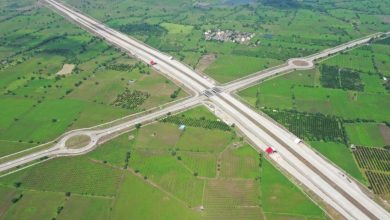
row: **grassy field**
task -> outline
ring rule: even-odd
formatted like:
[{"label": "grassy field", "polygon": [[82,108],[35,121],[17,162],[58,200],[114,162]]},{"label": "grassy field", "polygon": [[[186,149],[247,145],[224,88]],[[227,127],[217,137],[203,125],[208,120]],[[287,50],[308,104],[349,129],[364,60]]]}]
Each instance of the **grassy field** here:
[{"label": "grassy field", "polygon": [[219,82],[224,83],[231,81],[235,79],[240,78],[247,75],[276,65],[282,63],[276,60],[264,58],[260,58],[244,56],[238,56],[230,55],[228,56],[221,56],[206,69],[204,72]]},{"label": "grassy field", "polygon": [[[170,219],[262,219],[267,215],[284,216],[286,212],[290,218],[305,218],[324,219],[323,212],[286,179],[249,145],[244,142],[232,131],[222,131],[217,128],[187,127],[185,131],[180,131],[177,124],[157,122],[120,136],[100,146],[94,151],[82,156],[71,158],[58,158],[7,176],[0,178],[0,199],[0,215],[11,216],[17,212],[21,219],[30,212],[39,219],[49,216],[58,219]],[[211,122],[218,120],[202,106],[182,113],[186,117],[198,119],[204,117]],[[191,141],[185,148],[178,144],[189,138],[185,135],[202,134],[203,138]],[[36,206],[40,198],[51,204],[47,206]],[[272,203],[289,204],[276,209],[272,209]],[[9,199],[16,198],[23,193],[22,199],[13,204]],[[301,209],[301,206],[309,207],[310,211]],[[283,188],[278,194],[276,188]],[[298,203],[289,203],[291,199]],[[272,194],[277,192],[277,198]]]},{"label": "grassy field", "polygon": [[[0,20],[1,48],[0,60],[2,64],[0,68],[0,104],[2,108],[0,115],[0,156],[2,156],[34,146],[51,140],[68,130],[95,125],[166,103],[175,100],[170,96],[178,87],[153,70],[111,47],[101,40],[96,38],[44,7],[29,7],[24,5],[35,6],[35,1],[26,0],[16,3],[9,1],[2,2],[4,19]],[[58,74],[65,64],[75,66],[71,72],[63,75]],[[186,96],[185,91],[180,91],[175,99]],[[141,102],[134,103],[140,96],[144,97]],[[181,27],[170,26],[174,31]]]},{"label": "grassy field", "polygon": [[[101,220],[108,219],[110,215],[110,209],[112,201],[112,198],[92,197],[76,195],[73,195],[65,202],[63,211],[57,216],[57,219],[86,219],[90,220],[101,219]],[[92,211],[85,211],[87,210],[94,210]]]},{"label": "grassy field", "polygon": [[325,218],[323,212],[316,206],[306,197],[302,193],[299,189],[295,187],[292,183],[272,166],[268,161],[264,161],[262,170],[261,193],[263,199],[262,202],[262,206],[266,215],[266,216],[271,215],[272,216],[279,213],[287,218],[292,218],[296,215],[301,216],[305,216],[315,218]]},{"label": "grassy field", "polygon": [[346,124],[345,126],[347,134],[351,143],[356,145],[372,147],[382,147],[386,145],[384,138],[381,133],[380,129],[380,125],[375,123],[356,123],[352,124]]},{"label": "grassy field", "polygon": [[11,206],[5,215],[3,219],[51,219],[57,215],[57,208],[63,204],[65,197],[65,195],[61,193],[46,192],[24,191],[23,196],[20,200]]},{"label": "grassy field", "polygon": [[[165,0],[161,1],[149,0],[140,2],[134,1],[121,1],[111,4],[106,0],[95,1],[93,5],[85,4],[75,0],[67,0],[67,2],[94,17],[107,23],[112,27],[123,31],[185,62],[194,68],[204,54],[217,54],[217,59],[205,72],[220,82],[226,82],[283,62],[292,57],[304,56],[341,43],[379,31],[386,31],[390,28],[385,13],[390,7],[387,3],[370,0],[358,5],[348,2],[331,1],[311,2],[294,1],[293,5],[287,4],[276,4],[272,1],[249,1],[244,3],[240,1],[211,1],[199,3],[188,1]],[[247,45],[229,42],[205,41],[204,31],[216,29],[242,31],[256,34]],[[366,60],[362,59],[360,65],[365,65]],[[378,64],[380,70],[385,64]],[[131,12],[127,9],[131,8]]]},{"label": "grassy field", "polygon": [[[390,107],[390,95],[384,84],[383,76],[389,71],[390,67],[382,57],[388,54],[388,44],[383,44],[379,41],[367,46],[362,47],[334,56],[319,63],[315,69],[307,71],[297,71],[266,81],[260,85],[254,86],[239,92],[239,95],[251,105],[263,111],[301,137],[305,138],[322,154],[363,183],[368,184],[367,180],[357,167],[355,160],[347,146],[351,144],[375,147],[382,147],[386,145],[387,127],[381,123],[390,121],[387,111]],[[312,121],[313,117],[333,118],[337,123],[324,122],[318,118]],[[349,76],[336,75],[334,71]]]},{"label": "grassy field", "polygon": [[84,157],[66,158],[61,158],[37,165],[35,167],[27,169],[5,177],[0,180],[2,184],[11,186],[18,182],[20,182],[23,188],[47,191],[69,192],[81,194],[111,196],[115,194],[116,188],[120,181],[120,171],[115,169],[93,161],[83,156]]},{"label": "grassy field", "polygon": [[339,143],[329,142],[311,141],[310,143],[312,146],[314,148],[319,152],[337,165],[342,169],[346,171],[349,174],[358,180],[363,183],[367,182],[360,171],[356,163],[352,153],[346,145]]}]

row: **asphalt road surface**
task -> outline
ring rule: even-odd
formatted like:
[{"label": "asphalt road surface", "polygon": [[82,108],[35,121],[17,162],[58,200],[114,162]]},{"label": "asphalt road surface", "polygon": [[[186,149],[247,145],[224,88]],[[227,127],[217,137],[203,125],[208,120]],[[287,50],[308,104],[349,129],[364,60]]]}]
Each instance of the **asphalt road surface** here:
[{"label": "asphalt road surface", "polygon": [[[242,103],[233,97],[230,92],[247,86],[252,83],[280,73],[295,69],[304,69],[313,68],[313,61],[358,45],[366,43],[372,38],[379,34],[345,44],[305,58],[291,59],[286,64],[279,67],[270,69],[224,86],[218,87],[213,83],[198,74],[186,65],[171,59],[169,55],[163,53],[104,25],[97,21],[69,7],[52,0],[45,0],[49,7],[83,28],[141,60],[148,63],[152,60],[156,63],[153,67],[165,75],[178,81],[193,91],[196,96],[183,102],[170,106],[159,111],[109,128],[98,130],[79,130],[75,132],[71,132],[64,136],[53,148],[26,156],[0,165],[0,172],[10,169],[46,156],[60,156],[84,154],[94,149],[100,140],[115,133],[127,130],[136,124],[151,121],[168,113],[186,109],[194,106],[207,99],[224,112],[237,127],[242,131],[255,147],[263,151],[270,145],[278,152],[270,156],[279,166],[332,207],[347,219],[390,219],[390,214],[360,190],[356,183],[348,179],[343,172],[316,154],[310,147],[303,143],[296,143],[296,136]],[[91,141],[87,146],[77,149],[69,149],[65,147],[65,141],[76,135],[87,135],[91,137]]]}]

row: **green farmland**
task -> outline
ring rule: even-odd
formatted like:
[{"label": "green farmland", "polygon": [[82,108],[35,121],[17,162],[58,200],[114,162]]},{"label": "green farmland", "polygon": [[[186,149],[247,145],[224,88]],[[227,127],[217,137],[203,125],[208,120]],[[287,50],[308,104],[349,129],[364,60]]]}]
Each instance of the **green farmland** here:
[{"label": "green farmland", "polygon": [[[30,164],[13,167],[16,172],[1,171],[0,176],[0,220],[39,219],[63,220],[136,219],[277,220],[295,219],[316,220],[338,219],[340,214],[277,166],[278,154],[269,155],[259,151],[245,140],[246,131],[236,129],[235,124],[229,125],[212,114],[206,106],[202,105],[177,114],[173,111],[148,123],[137,124],[133,130],[124,133],[119,129],[108,135],[99,136],[96,147],[82,155],[61,157],[61,155],[41,157]],[[71,130],[96,126],[118,119],[122,122],[128,116],[154,109],[162,109],[162,105],[189,97],[189,90],[183,87],[184,81],[162,75],[157,69],[165,65],[147,64],[107,43],[105,34],[100,38],[71,22],[40,0],[1,0],[0,5],[0,162],[7,167],[7,162],[25,155],[41,156],[38,151],[49,146],[60,146],[56,138]],[[390,2],[385,0],[346,1],[334,0],[309,1],[288,0],[60,0],[68,5],[116,30],[121,32],[166,54],[175,62],[182,62],[218,87],[260,71],[280,65],[292,58],[304,57],[341,44],[373,34],[390,30]],[[383,33],[380,39],[372,39],[367,43],[317,61],[311,70],[297,70],[271,78],[234,94],[253,108],[267,115],[293,133],[348,175],[341,174],[346,180],[355,179],[367,187],[375,201],[390,199],[390,37]],[[75,149],[93,139],[82,134],[67,140],[66,147]],[[288,166],[294,165],[294,160],[286,161]],[[264,144],[274,144],[264,137]],[[208,105],[209,98],[199,102]],[[155,55],[149,53],[148,60]]]},{"label": "green farmland", "polygon": [[390,118],[388,112],[390,108],[390,94],[386,87],[384,78],[390,70],[387,60],[382,58],[389,55],[390,47],[381,40],[326,59],[317,64],[315,69],[307,71],[296,71],[273,79],[267,80],[263,83],[244,90],[237,93],[249,104],[266,113],[293,132],[312,144],[315,149],[355,178],[365,184],[372,184],[374,178],[388,180],[384,177],[374,177],[359,169],[352,151],[348,148],[352,145],[358,146],[383,148],[389,145],[390,129],[389,124]]},{"label": "green farmland", "polygon": [[0,22],[0,31],[2,46],[0,74],[0,105],[2,110],[0,114],[0,157],[12,153],[52,140],[66,131],[78,128],[93,126],[166,103],[186,96],[186,92],[181,90],[173,99],[171,95],[179,88],[152,69],[120,52],[46,8],[38,7],[18,13],[13,13],[24,4],[35,1],[27,1],[14,4],[4,3],[3,15],[8,17]]},{"label": "green farmland", "polygon": [[[84,12],[108,24],[112,27],[118,29],[167,53],[195,68],[204,55],[215,54],[217,57],[215,62],[209,62],[205,71],[210,76],[223,83],[275,65],[283,62],[292,57],[298,57],[308,55],[329,47],[379,31],[388,31],[390,26],[385,12],[389,10],[390,6],[384,1],[369,0],[357,5],[352,2],[344,2],[329,0],[317,2],[295,1],[205,1],[199,2],[171,0],[158,1],[153,0],[141,1],[117,1],[112,4],[105,0],[95,1],[91,5],[89,1],[67,0],[67,2]],[[232,30],[253,33],[254,37],[246,44],[216,41],[205,41],[204,31],[217,29],[224,30]],[[383,64],[377,66],[381,68]]]},{"label": "green farmland", "polygon": [[[177,124],[166,122],[158,122],[122,135],[100,146],[94,151],[86,155],[73,158],[63,158],[55,159],[4,177],[0,178],[0,194],[4,201],[0,200],[1,208],[0,217],[8,218],[16,214],[22,218],[26,215],[33,215],[37,218],[80,219],[114,219],[169,219],[173,218],[196,219],[261,219],[265,216],[270,219],[293,218],[328,219],[322,211],[263,157],[247,144],[241,141],[234,131],[222,131],[217,128],[208,128],[188,126],[184,131],[179,130]],[[207,118],[209,123],[218,120],[202,106],[180,114],[183,117],[199,120]],[[190,141],[182,141],[201,133],[204,138]],[[45,200],[48,206],[36,206],[38,200]],[[14,204],[12,198],[20,198]]]}]

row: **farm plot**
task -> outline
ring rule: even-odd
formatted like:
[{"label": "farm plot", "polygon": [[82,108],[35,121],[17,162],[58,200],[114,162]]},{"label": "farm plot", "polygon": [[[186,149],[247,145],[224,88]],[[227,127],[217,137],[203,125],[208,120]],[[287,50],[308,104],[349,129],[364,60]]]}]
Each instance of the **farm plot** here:
[{"label": "farm plot", "polygon": [[145,92],[142,92],[137,90],[131,91],[128,89],[126,89],[123,93],[119,94],[115,100],[112,104],[112,105],[117,106],[119,106],[126,109],[132,110],[136,110],[137,107],[143,104],[146,100],[146,99],[150,97],[150,94]]},{"label": "farm plot", "polygon": [[244,145],[237,148],[233,146],[229,146],[222,154],[221,158],[220,175],[222,177],[229,178],[234,178],[236,177],[252,179],[259,178],[260,174],[260,170],[262,159],[261,155],[258,154],[252,147],[248,145]]},{"label": "farm plot", "polygon": [[[10,154],[53,139],[69,130],[96,125],[136,112],[172,101],[171,95],[180,98],[187,95],[180,88],[146,65],[140,63],[106,44],[102,40],[92,36],[45,7],[34,7],[34,10],[28,10],[23,13],[18,13],[0,22],[0,32],[3,37],[1,51],[8,47],[12,52],[8,56],[1,59],[2,64],[0,69],[1,105],[4,109],[0,115],[0,140],[5,144],[0,149],[0,155]],[[5,2],[3,12],[5,16],[19,10],[18,5]],[[62,72],[67,67],[69,71]]]},{"label": "farm plot", "polygon": [[113,202],[112,198],[92,197],[89,196],[71,195],[64,205],[64,208],[57,217],[57,219],[87,219],[100,220],[108,219],[110,214],[110,207],[112,202]]},{"label": "farm plot", "polygon": [[281,111],[277,110],[265,109],[264,112],[277,121],[289,129],[293,133],[302,138],[309,140],[319,140],[339,142],[343,142],[344,138],[341,121],[335,117],[318,114],[303,113],[292,111]]},{"label": "farm plot", "polygon": [[225,83],[230,81],[267,68],[282,63],[276,60],[263,58],[250,57],[242,56],[231,55],[229,56],[221,56],[217,58],[215,62],[214,62],[209,66],[205,69],[205,74],[206,73],[216,80],[222,83]]},{"label": "farm plot", "polygon": [[346,131],[348,137],[351,143],[357,145],[361,146],[374,147],[382,147],[386,145],[385,137],[384,137],[381,132],[381,128],[382,126],[385,130],[386,129],[386,125],[384,124],[370,123],[348,123],[344,124]]},{"label": "farm plot", "polygon": [[371,171],[365,171],[366,175],[374,192],[374,193],[383,195],[385,198],[388,197],[389,197],[390,189],[390,174],[388,173],[383,173]]},{"label": "farm plot", "polygon": [[321,85],[326,88],[336,88],[352,90],[358,91],[362,91],[364,90],[364,86],[361,80],[359,73],[349,69],[338,68],[340,67],[336,66],[321,65],[321,78],[320,76]]},{"label": "farm plot", "polygon": [[20,194],[21,190],[17,189],[13,187],[5,187],[1,186],[0,189],[0,218],[3,218],[6,212],[12,205],[13,204],[12,201],[13,198],[18,198],[18,197]]},{"label": "farm plot", "polygon": [[137,131],[134,131],[129,133],[124,134],[112,140],[101,145],[96,149],[88,154],[88,157],[108,164],[121,167],[125,167],[127,163],[126,160],[128,153],[131,153],[131,150],[134,148]]},{"label": "farm plot", "polygon": [[179,201],[173,197],[160,190],[156,187],[154,187],[135,175],[126,172],[123,182],[120,186],[116,200],[112,209],[111,218],[114,219],[169,219],[200,219],[200,214]]},{"label": "farm plot", "polygon": [[92,161],[84,157],[77,157],[73,158],[61,158],[52,160],[21,171],[10,175],[0,179],[0,184],[3,185],[12,186],[17,182],[21,182],[21,188],[40,190],[56,191],[61,192],[72,192],[81,194],[98,195],[114,195],[120,178],[120,171],[117,170]]},{"label": "farm plot", "polygon": [[[253,149],[238,138],[235,133],[212,129],[189,126],[182,134],[175,124],[158,122],[153,124],[147,125],[105,143],[94,151],[80,157],[55,159],[0,179],[0,196],[4,195],[9,197],[18,196],[18,191],[28,190],[41,191],[57,191],[59,196],[66,197],[62,202],[63,209],[56,219],[81,218],[104,218],[108,215],[115,219],[170,219],[174,217],[188,219],[263,219],[264,214],[261,206],[265,200],[262,196],[262,181],[270,175],[261,171],[263,158]],[[213,121],[213,116],[203,107],[192,109],[181,114],[195,118],[204,117]],[[271,178],[268,182],[269,186],[285,187],[283,193],[289,196],[294,188],[285,181],[278,182]],[[191,144],[192,148],[183,148],[175,143],[179,142]],[[283,215],[287,210],[275,210],[272,215]],[[299,208],[301,201],[288,207],[292,209]],[[293,190],[294,196],[306,198],[297,191]],[[1,190],[5,185],[10,193],[3,194]],[[284,197],[277,197],[275,203],[283,202]],[[197,141],[187,142],[192,135]],[[0,209],[9,210],[9,206],[3,205]],[[198,152],[193,148],[197,146],[202,146]],[[203,138],[196,138],[195,134],[201,134]],[[297,213],[288,215],[296,218]],[[302,216],[307,214],[298,211]]]},{"label": "farm plot", "polygon": [[221,121],[217,120],[209,120],[203,117],[201,118],[195,118],[187,117],[184,115],[177,115],[173,116],[170,116],[161,120],[161,122],[169,123],[173,123],[177,125],[184,125],[188,126],[204,128],[209,129],[217,129],[225,131],[229,131],[230,127],[225,123]]},{"label": "farm plot", "polygon": [[343,143],[328,142],[318,141],[310,141],[311,146],[324,156],[333,162],[352,176],[361,182],[366,185],[367,181],[363,176],[362,172],[360,171],[353,154],[349,148]]},{"label": "farm plot", "polygon": [[325,215],[321,209],[314,204],[311,200],[304,196],[304,194],[285,177],[279,172],[277,172],[276,168],[267,161],[265,160],[262,167],[261,189],[262,205],[264,212],[267,217],[271,214],[270,216],[276,215],[280,218],[287,216],[288,219],[293,218],[291,219],[298,218],[304,216],[311,218],[326,219]]},{"label": "farm plot", "polygon": [[4,216],[4,219],[51,219],[56,217],[58,208],[62,206],[66,196],[62,193],[47,192],[29,191],[24,191],[19,195],[22,195],[18,201],[10,206]]},{"label": "farm plot", "polygon": [[386,172],[390,171],[390,153],[389,151],[384,149],[374,148],[360,147],[358,146],[354,152],[354,154],[360,167],[363,169],[381,171]]},{"label": "farm plot", "polygon": [[212,153],[196,152],[188,152],[182,151],[178,153],[174,152],[179,155],[180,155],[182,163],[186,166],[192,171],[194,175],[196,175],[200,177],[208,177],[212,178],[216,176],[217,164],[217,155]]},{"label": "farm plot", "polygon": [[[186,151],[201,152],[211,152],[209,153],[221,152],[235,137],[235,133],[228,131],[223,131],[215,129],[213,130],[205,130],[204,128],[192,127],[187,127],[184,132],[180,139],[177,143],[176,148]],[[207,133],[209,135],[204,135]]]},{"label": "farm plot", "polygon": [[205,189],[204,206],[205,215],[206,219],[263,219],[263,214],[260,206],[259,182],[254,180],[236,180],[218,179],[216,180],[211,180],[207,181]]},{"label": "farm plot", "polygon": [[390,152],[387,150],[377,148],[357,147],[354,153],[356,160],[360,167],[365,173],[372,189],[373,189],[374,193],[379,194],[385,198],[385,199],[389,199],[390,191]]},{"label": "farm plot", "polygon": [[188,170],[180,163],[181,157],[179,156],[175,157],[167,153],[160,153],[153,151],[151,152],[147,150],[138,149],[133,151],[130,161],[130,166],[145,178],[149,179],[159,185],[160,187],[174,195],[182,201],[192,207],[198,206],[201,202],[201,197],[203,186],[203,180],[198,179],[192,172]]}]

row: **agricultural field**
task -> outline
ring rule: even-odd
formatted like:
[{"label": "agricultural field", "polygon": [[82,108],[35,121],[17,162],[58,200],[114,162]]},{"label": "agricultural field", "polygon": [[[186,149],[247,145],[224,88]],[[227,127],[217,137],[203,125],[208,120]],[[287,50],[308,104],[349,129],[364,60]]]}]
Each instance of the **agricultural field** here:
[{"label": "agricultural field", "polygon": [[[366,170],[361,165],[363,160],[369,161],[375,159],[367,157],[363,159],[357,157],[357,151],[350,150],[352,145],[364,148],[372,147],[374,151],[381,150],[387,153],[390,134],[388,109],[390,109],[390,94],[386,87],[386,77],[390,69],[388,57],[390,49],[387,40],[381,40],[328,58],[319,62],[314,69],[306,71],[296,71],[264,82],[239,92],[238,93],[246,102],[262,111],[297,135],[310,143],[314,148],[357,180],[373,188],[373,179],[387,179],[386,174],[377,174],[375,170]],[[388,159],[383,158],[383,163],[389,163]],[[379,189],[372,190],[377,194]]]},{"label": "agricultural field", "polygon": [[[327,219],[324,212],[278,171],[266,158],[240,139],[233,129],[222,130],[218,127],[208,126],[189,125],[194,121],[202,121],[201,125],[219,121],[204,107],[198,107],[171,117],[184,118],[191,123],[182,131],[175,122],[156,122],[122,135],[100,146],[94,151],[82,156],[71,158],[58,158],[0,178],[0,219],[4,215],[6,219],[16,213],[22,218],[29,213],[37,218],[76,219],[170,219],[174,218],[187,219],[281,219],[285,218],[304,219]],[[203,134],[196,142],[183,142],[183,140],[195,134]],[[46,206],[36,206],[39,199],[51,204]]]},{"label": "agricultural field", "polygon": [[[118,0],[114,2],[106,0],[92,1],[65,0],[69,4],[117,29],[122,31],[152,46],[169,54],[195,68],[204,56],[216,55],[216,59],[208,63],[208,67],[203,67],[204,71],[219,82],[223,83],[281,63],[292,57],[298,57],[308,55],[329,47],[379,31],[388,31],[390,26],[386,13],[390,8],[387,2],[370,0],[357,5],[352,2],[344,2],[329,0],[318,2],[294,1],[290,4],[283,1],[256,1],[252,0],[242,1],[218,1],[212,0],[199,2],[170,0],[157,1],[153,0],[139,1]],[[246,44],[230,42],[207,41],[204,35],[205,31],[217,29],[253,33],[254,37]],[[378,64],[379,69],[386,64]]]},{"label": "agricultural field", "polygon": [[149,67],[122,53],[46,8],[39,5],[36,0],[17,1],[2,1],[2,14],[5,18],[0,20],[1,49],[0,58],[0,105],[2,110],[0,114],[0,157],[50,141],[66,131],[78,128],[93,126],[185,97],[186,92]]},{"label": "agricultural field", "polygon": [[376,147],[383,147],[390,144],[389,140],[390,136],[390,129],[387,125],[383,124],[369,123],[354,123],[352,124],[345,124],[346,131],[348,136],[351,143],[359,146]]},{"label": "agricultural field", "polygon": [[369,188],[373,190],[376,194],[380,194],[383,198],[388,199],[390,198],[390,171],[389,173],[390,168],[389,166],[390,154],[388,150],[377,148],[362,147],[358,147],[353,151],[360,168],[364,171],[369,183]]}]

